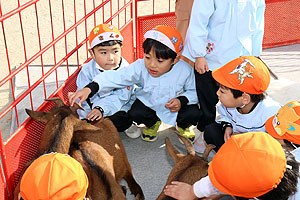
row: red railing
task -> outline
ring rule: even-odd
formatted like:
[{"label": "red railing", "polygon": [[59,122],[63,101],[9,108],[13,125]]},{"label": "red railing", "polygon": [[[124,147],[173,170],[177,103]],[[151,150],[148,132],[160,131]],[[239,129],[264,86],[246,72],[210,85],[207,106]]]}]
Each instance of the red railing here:
[{"label": "red railing", "polygon": [[[76,78],[82,64],[89,61],[87,38],[90,31],[96,24],[105,23],[113,24],[119,28],[124,38],[122,56],[130,62],[143,56],[142,44],[144,33],[158,24],[170,25],[175,27],[175,0],[136,0],[133,6],[133,0],[83,0],[79,1],[63,0],[58,1],[44,0],[29,0],[25,1],[15,0],[0,1],[0,21],[1,25],[0,44],[0,117],[0,147],[2,168],[0,172],[0,199],[11,199],[13,190],[19,180],[21,171],[26,162],[34,158],[44,124],[28,119],[24,108],[36,110],[48,110],[54,105],[50,103],[45,103],[43,99],[57,96],[61,98],[67,103],[67,92],[76,90]],[[266,2],[264,48],[300,42],[300,0],[268,0]]]},{"label": "red railing", "polygon": [[28,120],[24,108],[35,110],[48,110],[54,105],[44,103],[44,99],[59,96],[67,103],[66,95],[68,91],[76,91],[75,80],[81,65],[89,60],[87,38],[90,31],[95,25],[102,23],[112,24],[119,28],[124,38],[123,57],[130,62],[134,61],[133,18],[133,0],[103,0],[99,1],[93,0],[70,1],[64,0],[57,1],[45,0],[30,0],[26,1],[14,0],[10,1],[0,2],[0,21],[1,25],[0,44],[0,70],[0,89],[3,99],[0,99],[0,126],[0,140],[1,162],[2,166],[0,178],[0,199],[11,199],[13,190],[19,180],[20,173],[25,163],[32,159],[35,154],[44,124]]}]

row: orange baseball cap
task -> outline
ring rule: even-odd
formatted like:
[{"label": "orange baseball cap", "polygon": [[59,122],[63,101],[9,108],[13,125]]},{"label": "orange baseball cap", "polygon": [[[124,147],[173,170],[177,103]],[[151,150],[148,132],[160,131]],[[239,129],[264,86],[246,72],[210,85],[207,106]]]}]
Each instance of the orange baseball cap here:
[{"label": "orange baseball cap", "polygon": [[300,102],[298,101],[293,101],[286,104],[281,108],[279,110],[277,114],[268,119],[265,125],[265,127],[268,133],[275,138],[288,140],[289,141],[300,145]]},{"label": "orange baseball cap", "polygon": [[168,47],[176,53],[177,53],[182,50],[183,46],[183,41],[180,33],[174,28],[170,26],[160,25],[157,26],[151,30],[147,31],[144,36],[145,39],[149,38],[160,42]]},{"label": "orange baseball cap", "polygon": [[80,163],[73,158],[68,155],[64,154],[56,153],[49,153],[41,156],[32,163],[27,169],[23,175],[21,180],[20,187],[20,191],[21,197],[25,200],[64,200],[83,200],[86,195],[87,190],[88,186],[88,179]]},{"label": "orange baseball cap", "polygon": [[120,32],[115,26],[108,24],[102,24],[95,26],[91,32],[90,31],[89,40],[90,47],[91,49],[98,44],[102,43],[103,42],[114,40],[123,41],[123,38]]},{"label": "orange baseball cap", "polygon": [[264,92],[268,88],[270,81],[270,74],[268,69],[264,63],[259,59],[253,56],[244,56],[237,58],[226,64],[222,67],[212,71],[212,75],[215,80],[221,84],[229,88],[237,90],[250,94],[260,94]]},{"label": "orange baseball cap", "polygon": [[213,185],[220,191],[229,195],[247,198],[251,198],[258,197],[270,191],[278,185],[283,177],[286,170],[286,165],[287,163],[284,151],[279,142],[265,132],[250,132],[232,136],[229,140],[224,143],[216,154],[208,168],[208,175]]}]

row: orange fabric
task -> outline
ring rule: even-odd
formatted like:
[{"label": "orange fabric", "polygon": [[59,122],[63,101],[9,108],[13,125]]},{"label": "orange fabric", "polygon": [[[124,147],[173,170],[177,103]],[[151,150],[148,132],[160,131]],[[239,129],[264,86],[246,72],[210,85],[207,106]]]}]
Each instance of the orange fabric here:
[{"label": "orange fabric", "polygon": [[260,94],[264,92],[268,88],[270,81],[270,74],[268,69],[263,62],[259,59],[253,56],[243,56],[238,58],[237,58],[226,64],[222,67],[212,71],[212,75],[215,80],[226,87],[248,93],[249,94]]},{"label": "orange fabric", "polygon": [[286,104],[281,108],[279,110],[277,114],[268,119],[265,125],[266,129],[269,134],[275,138],[281,139],[285,139],[296,144],[300,144],[300,102],[298,101],[293,101]]},{"label": "orange fabric", "polygon": [[278,141],[266,133],[262,132],[250,132],[232,136],[229,140],[224,143],[213,159],[208,169],[208,175],[213,185],[220,191],[230,195],[248,198],[258,197],[268,192],[277,187],[285,173],[286,167],[286,160],[285,153]]},{"label": "orange fabric", "polygon": [[108,41],[115,40],[123,41],[123,38],[120,32],[115,26],[108,24],[101,24],[96,26],[95,26],[91,32],[90,31],[89,40],[90,48],[92,48],[98,44]]},{"label": "orange fabric", "polygon": [[157,26],[151,30],[147,31],[144,36],[145,39],[149,38],[160,42],[165,45],[171,49],[176,53],[179,53],[183,48],[183,41],[181,36],[179,32],[174,28],[170,26],[158,25],[160,26]]},{"label": "orange fabric", "polygon": [[88,186],[88,179],[80,163],[68,155],[64,155],[59,153],[49,153],[41,156],[32,163],[27,169],[22,177],[20,185],[20,191],[21,197],[25,200],[83,200],[86,194]]}]

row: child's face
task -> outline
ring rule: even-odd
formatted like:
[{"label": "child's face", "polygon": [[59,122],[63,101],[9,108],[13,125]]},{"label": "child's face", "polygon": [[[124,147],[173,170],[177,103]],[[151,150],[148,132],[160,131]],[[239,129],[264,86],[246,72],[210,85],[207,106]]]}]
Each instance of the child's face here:
[{"label": "child's face", "polygon": [[151,50],[147,55],[145,52],[144,57],[145,65],[147,69],[151,76],[156,77],[158,77],[165,73],[167,73],[172,67],[173,61],[170,57],[169,59],[157,58],[155,54],[155,53],[153,46]]},{"label": "child's face", "polygon": [[111,46],[96,46],[92,51],[90,48],[90,53],[92,57],[96,62],[99,66],[105,70],[111,70],[115,68],[120,63],[121,55],[121,46],[118,44]]},{"label": "child's face", "polygon": [[228,108],[232,108],[239,107],[243,106],[243,100],[242,96],[237,98],[234,98],[233,94],[230,89],[225,87],[222,85],[221,84],[217,92],[217,94],[218,98],[223,105]]}]

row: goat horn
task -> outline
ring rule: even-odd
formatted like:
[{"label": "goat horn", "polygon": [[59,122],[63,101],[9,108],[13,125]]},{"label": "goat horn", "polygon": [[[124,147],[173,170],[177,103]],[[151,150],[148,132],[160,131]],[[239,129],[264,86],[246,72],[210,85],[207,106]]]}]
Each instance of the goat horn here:
[{"label": "goat horn", "polygon": [[45,99],[45,101],[49,101],[55,103],[56,107],[61,107],[65,105],[62,99],[57,97],[53,97],[55,98]]},{"label": "goat horn", "polygon": [[215,148],[217,146],[210,144],[209,143],[206,147],[205,151],[204,149],[203,158],[206,162],[208,157],[208,156],[211,150]]},{"label": "goat horn", "polygon": [[85,110],[81,105],[76,102],[75,102],[73,106],[70,107],[70,109],[74,112],[78,111],[76,110],[79,109],[84,111]]},{"label": "goat horn", "polygon": [[195,155],[195,150],[193,146],[193,145],[190,140],[185,137],[181,135],[177,132],[177,136],[181,139],[186,147],[187,150],[190,155]]}]

